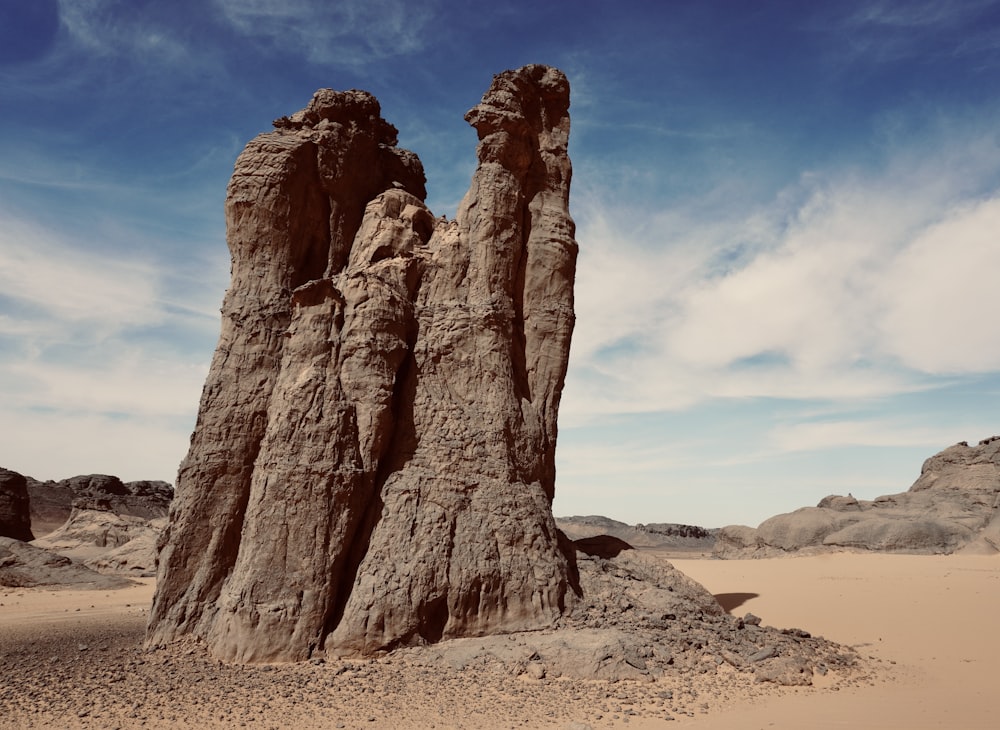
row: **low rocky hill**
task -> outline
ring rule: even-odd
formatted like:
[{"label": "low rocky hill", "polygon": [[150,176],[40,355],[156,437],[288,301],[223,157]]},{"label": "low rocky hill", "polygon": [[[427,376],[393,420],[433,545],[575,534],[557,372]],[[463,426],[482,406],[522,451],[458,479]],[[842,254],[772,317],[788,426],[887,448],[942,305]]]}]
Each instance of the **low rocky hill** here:
[{"label": "low rocky hill", "polygon": [[556,518],[556,525],[572,540],[608,535],[624,541],[634,547],[639,548],[683,552],[701,552],[712,551],[718,530],[696,526],[672,523],[655,523],[631,525],[602,516],[570,516]]},{"label": "low rocky hill", "polygon": [[815,507],[806,507],[770,518],[755,528],[742,525],[727,526],[720,531],[714,550],[715,556],[723,558],[769,557],[806,552],[810,553],[849,549],[853,550],[929,554],[941,554],[962,551],[988,554],[1000,551],[1000,438],[994,435],[973,447],[962,441],[925,460],[919,477],[907,492],[879,497],[870,501],[835,495],[826,497]]},{"label": "low rocky hill", "polygon": [[26,542],[0,536],[0,587],[69,587],[82,590],[117,589],[133,583],[122,576],[101,574],[70,558]]}]

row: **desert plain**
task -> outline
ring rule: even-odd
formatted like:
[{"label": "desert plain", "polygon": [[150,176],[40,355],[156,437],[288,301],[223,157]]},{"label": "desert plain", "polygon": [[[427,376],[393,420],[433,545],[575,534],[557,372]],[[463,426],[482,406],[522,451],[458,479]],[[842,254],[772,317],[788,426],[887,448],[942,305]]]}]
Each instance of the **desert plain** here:
[{"label": "desert plain", "polygon": [[39,588],[0,589],[0,728],[260,727],[347,728],[664,728],[994,728],[993,696],[1000,637],[995,630],[995,607],[1000,601],[1000,557],[969,555],[925,556],[841,552],[808,557],[738,560],[661,556],[706,587],[735,616],[751,612],[769,626],[801,628],[855,649],[868,661],[859,674],[836,685],[817,675],[812,686],[792,687],[758,684],[723,665],[711,672],[681,679],[666,677],[653,681],[576,681],[563,678],[533,678],[457,664],[450,666],[404,650],[371,660],[253,665],[227,664],[208,657],[196,643],[155,650],[143,649],[144,630],[155,581],[141,578],[134,586],[117,590],[54,590]]},{"label": "desert plain", "polygon": [[[125,587],[36,587],[23,565],[61,566],[31,541],[28,479],[7,471],[7,512],[21,531],[8,537],[0,568],[20,574],[0,591],[0,729],[65,728],[607,728],[992,728],[993,666],[1000,644],[991,622],[1000,594],[1000,557],[926,555],[970,548],[997,553],[1000,438],[956,445],[927,461],[911,491],[866,502],[836,495],[753,528],[732,525],[717,534],[727,561],[690,551],[638,551],[614,534],[580,536],[570,545],[554,519],[556,421],[574,323],[575,225],[569,214],[569,82],[557,68],[531,65],[496,75],[482,102],[464,116],[478,133],[478,168],[452,222],[427,209],[424,171],[368,92],[320,89],[303,110],[279,118],[238,157],[225,203],[232,279],[189,453],[179,468],[167,533],[145,530],[142,549],[102,565],[137,577]],[[113,499],[87,494],[48,542],[62,551],[111,547],[105,521],[122,524]],[[65,537],[83,519],[92,538]],[[703,541],[708,531],[692,527],[681,539]],[[137,496],[115,477],[113,496]],[[812,556],[771,558],[808,548]]]}]

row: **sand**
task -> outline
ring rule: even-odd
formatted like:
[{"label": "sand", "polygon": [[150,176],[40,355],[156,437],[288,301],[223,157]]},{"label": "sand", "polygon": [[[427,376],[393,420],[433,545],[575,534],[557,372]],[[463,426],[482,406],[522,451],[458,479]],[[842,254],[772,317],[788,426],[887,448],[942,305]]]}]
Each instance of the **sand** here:
[{"label": "sand", "polygon": [[702,718],[690,725],[702,729],[797,728],[907,729],[940,728],[972,730],[998,727],[995,702],[997,672],[1000,668],[1000,632],[996,631],[996,617],[1000,601],[1000,557],[962,556],[917,556],[838,553],[824,556],[763,560],[717,561],[673,561],[678,568],[706,586],[714,594],[747,594],[730,600],[745,600],[733,613],[752,611],[768,624],[785,627],[798,626],[893,664],[894,681],[873,687],[826,693],[803,690]]},{"label": "sand", "polygon": [[573,682],[562,679],[533,680],[484,670],[439,667],[402,654],[377,661],[244,667],[225,665],[204,656],[197,646],[147,652],[139,646],[154,581],[116,591],[0,589],[0,728],[260,727],[343,728],[368,727],[463,728],[727,728],[996,728],[990,701],[1000,648],[993,617],[1000,602],[1000,557],[835,554],[816,557],[753,561],[671,560],[682,570],[705,585],[739,616],[751,611],[772,626],[803,628],[871,655],[876,671],[835,690],[818,678],[816,687],[786,688],[755,684],[736,674],[694,677],[682,682]]}]

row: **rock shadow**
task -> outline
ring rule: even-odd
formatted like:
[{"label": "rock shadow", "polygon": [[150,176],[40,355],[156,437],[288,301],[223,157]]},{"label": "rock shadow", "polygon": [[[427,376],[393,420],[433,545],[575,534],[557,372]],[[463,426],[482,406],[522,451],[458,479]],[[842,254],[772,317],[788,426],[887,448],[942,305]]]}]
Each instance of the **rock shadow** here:
[{"label": "rock shadow", "polygon": [[726,612],[731,614],[734,609],[739,607],[748,601],[755,598],[759,597],[760,593],[737,592],[732,593],[725,593],[715,594],[714,597]]},{"label": "rock shadow", "polygon": [[583,538],[573,541],[576,550],[592,557],[598,557],[604,559],[610,559],[618,556],[622,551],[635,549],[629,543],[616,537],[608,535],[600,535],[591,537]]}]

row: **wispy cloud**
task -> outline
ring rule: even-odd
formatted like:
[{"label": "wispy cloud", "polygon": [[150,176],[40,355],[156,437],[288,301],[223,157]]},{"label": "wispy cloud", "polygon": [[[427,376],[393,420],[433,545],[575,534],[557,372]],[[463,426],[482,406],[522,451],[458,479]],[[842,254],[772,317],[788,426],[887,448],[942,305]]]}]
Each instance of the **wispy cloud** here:
[{"label": "wispy cloud", "polygon": [[146,13],[135,13],[133,4],[127,0],[59,0],[60,23],[70,38],[90,52],[108,56],[126,54],[135,58],[174,66],[188,59],[191,47],[177,31],[177,27]]},{"label": "wispy cloud", "polygon": [[[21,459],[27,472],[42,478],[58,478],[88,471],[120,470],[140,479],[141,461],[147,465],[142,477],[172,479],[183,448],[183,431],[191,428],[218,323],[203,292],[195,291],[199,277],[179,266],[142,254],[122,255],[120,246],[103,253],[74,238],[0,208],[0,427],[5,435],[6,467],[19,468],[9,459]],[[191,347],[191,340],[203,339],[203,347]],[[45,464],[51,471],[39,473],[38,464]]]},{"label": "wispy cloud", "polygon": [[[769,447],[780,453],[807,451],[821,451],[849,447],[881,448],[886,447],[924,447],[929,453],[945,444],[956,442],[956,428],[950,426],[937,428],[912,424],[901,418],[893,419],[872,418],[857,420],[838,420],[811,422],[806,421],[776,426],[768,432],[766,442]],[[977,434],[983,433],[981,428],[970,426],[961,431],[969,438],[978,438]]]},{"label": "wispy cloud", "polygon": [[125,260],[115,257],[95,257],[93,253],[58,240],[57,235],[0,211],[0,290],[5,298],[21,305],[31,318],[52,318],[73,326],[85,324],[105,334],[132,326],[159,323],[163,314],[157,302],[159,284],[152,263],[139,260]]},{"label": "wispy cloud", "polygon": [[994,0],[957,0],[950,2],[938,2],[931,0],[904,3],[883,0],[852,5],[831,6],[820,13],[827,28],[842,42],[837,45],[840,52],[847,50],[847,57],[855,61],[886,63],[918,59],[923,62],[946,57],[983,58],[988,55],[996,57],[997,44],[991,23],[983,22],[985,14],[996,9]]},{"label": "wispy cloud", "polygon": [[96,473],[113,473],[124,480],[157,479],[173,482],[187,446],[185,438],[179,434],[190,433],[194,423],[193,409],[190,417],[175,419],[145,416],[133,417],[91,412],[71,412],[21,411],[8,418],[6,411],[0,411],[0,422],[4,430],[4,445],[3,466],[39,479],[61,479],[79,474]]},{"label": "wispy cloud", "polygon": [[426,28],[434,16],[437,3],[413,3],[406,0],[350,0],[332,3],[321,0],[213,0],[223,18],[238,32],[286,52],[300,50],[310,61],[331,62],[354,66],[374,60],[411,53],[424,47],[429,37]]},{"label": "wispy cloud", "polygon": [[877,2],[867,2],[849,14],[847,23],[859,26],[871,26],[895,28],[938,28],[944,25],[950,26],[964,22],[984,9],[995,4],[990,0],[971,0],[943,3],[931,0],[904,3],[883,1]]}]

